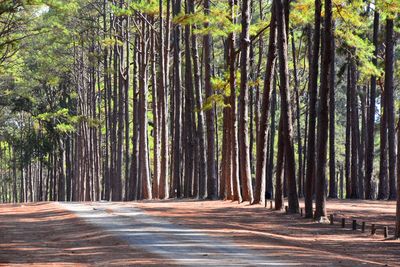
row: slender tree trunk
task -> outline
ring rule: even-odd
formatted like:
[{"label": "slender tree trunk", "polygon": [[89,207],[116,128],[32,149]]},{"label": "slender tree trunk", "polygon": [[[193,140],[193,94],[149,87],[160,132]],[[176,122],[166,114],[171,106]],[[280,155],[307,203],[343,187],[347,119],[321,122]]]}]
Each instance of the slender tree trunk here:
[{"label": "slender tree trunk", "polygon": [[[370,86],[369,104],[369,108],[367,122],[366,150],[365,169],[365,199],[372,199],[372,186],[371,181],[373,169],[374,153],[374,138],[375,120],[376,86],[376,77],[372,75]],[[376,9],[374,13],[373,32],[373,43],[375,48],[374,52],[374,56],[372,62],[375,66],[377,65],[378,45],[379,18],[379,13]]]},{"label": "slender tree trunk", "polygon": [[[230,147],[231,151],[232,172],[233,194],[233,200],[242,203],[242,194],[240,184],[239,154],[238,132],[237,115],[236,89],[235,58],[235,33],[230,33],[228,38],[229,54],[229,75],[230,97],[229,102],[231,110],[230,110],[229,133],[231,141]],[[229,3],[230,7],[231,21],[235,23],[235,16],[236,18],[235,10],[236,0],[230,0]]]},{"label": "slender tree trunk", "polygon": [[242,183],[243,199],[245,201],[253,202],[253,196],[251,174],[249,146],[248,111],[249,98],[248,85],[248,69],[249,47],[250,39],[249,35],[250,17],[250,0],[242,0],[242,18],[241,47],[240,65],[241,71],[240,96],[239,113],[240,113],[239,130],[240,135],[239,139],[240,171],[240,175]]},{"label": "slender tree trunk", "polygon": [[147,100],[148,86],[147,82],[148,62],[147,53],[148,43],[147,39],[148,31],[146,24],[143,18],[142,23],[142,30],[143,38],[141,38],[141,52],[140,69],[139,92],[139,104],[140,112],[139,110],[140,122],[139,147],[140,171],[140,177],[142,181],[142,194],[144,199],[151,199],[152,197],[151,185],[150,176],[150,168],[149,163],[147,130],[148,126],[147,111]]},{"label": "slender tree trunk", "polygon": [[389,164],[389,199],[396,199],[396,150],[395,141],[396,137],[395,130],[394,98],[394,31],[394,23],[393,19],[386,19],[386,39],[385,62],[385,98],[387,110],[387,118],[388,140]]},{"label": "slender tree trunk", "polygon": [[331,44],[331,58],[329,80],[330,85],[329,90],[329,150],[329,198],[337,198],[337,193],[336,172],[335,149],[335,88],[335,38],[333,33],[334,31],[333,29],[334,25],[332,25]]},{"label": "slender tree trunk", "polygon": [[299,87],[298,82],[298,76],[297,78],[298,73],[297,68],[296,51],[295,40],[293,32],[291,29],[291,33],[292,37],[291,39],[292,47],[293,73],[294,85],[295,96],[296,108],[297,137],[298,153],[298,193],[299,197],[303,196],[302,166],[303,159],[302,158],[303,154],[302,150],[301,133],[301,126],[300,121],[301,117],[300,112]]},{"label": "slender tree trunk", "polygon": [[269,150],[267,174],[266,189],[266,196],[268,199],[272,199],[274,194],[273,185],[273,177],[274,155],[275,140],[276,124],[276,114],[275,116],[276,111],[277,93],[276,94],[277,81],[276,76],[278,75],[274,75],[273,86],[273,88],[271,98],[271,115],[270,136],[270,141]]},{"label": "slender tree trunk", "polygon": [[[168,125],[168,109],[167,105],[168,101],[167,93],[168,75],[167,75],[169,67],[167,66],[169,55],[168,51],[169,41],[165,42],[164,31],[164,27],[166,23],[168,27],[170,22],[164,23],[163,14],[163,0],[159,0],[159,22],[160,26],[159,41],[159,73],[160,71],[159,80],[160,83],[159,88],[160,111],[161,141],[161,151],[160,173],[159,194],[159,198],[164,199],[169,198],[169,159],[168,132],[169,134]],[[167,4],[168,5],[167,14],[169,14],[169,0]],[[169,37],[169,34],[166,35]]]},{"label": "slender tree trunk", "polygon": [[335,47],[332,47],[332,0],[325,0],[324,9],[325,7],[324,28],[324,47],[322,57],[321,80],[321,85],[319,97],[318,130],[317,166],[316,175],[316,185],[315,189],[316,193],[316,205],[315,220],[320,221],[325,220],[327,215],[326,210],[326,170],[327,152],[328,130],[329,115],[328,112],[328,102],[329,92],[334,89],[331,88],[330,75],[333,70],[331,69],[332,65],[332,51]]},{"label": "slender tree trunk", "polygon": [[[198,146],[199,168],[199,180],[198,184],[199,188],[198,192],[200,200],[206,198],[207,188],[207,167],[206,160],[207,158],[205,130],[204,127],[205,123],[204,120],[203,103],[203,99],[201,85],[200,68],[198,50],[197,36],[192,33],[191,38],[193,63],[194,85],[196,96],[197,122],[197,142]],[[195,13],[194,0],[189,0],[190,8],[190,12]],[[195,23],[192,27],[192,31],[196,30],[196,26]]]},{"label": "slender tree trunk", "polygon": [[281,117],[279,121],[278,138],[278,149],[277,156],[276,177],[275,198],[275,210],[281,210],[283,207],[283,180],[285,161],[284,145],[283,126],[283,117]]},{"label": "slender tree trunk", "polygon": [[351,147],[352,143],[351,136],[351,75],[350,66],[348,66],[347,69],[347,79],[346,100],[346,131],[345,152],[345,169],[346,191],[346,198],[350,198],[351,196],[351,179],[350,175],[351,165]]},{"label": "slender tree trunk", "polygon": [[313,191],[313,184],[315,180],[315,145],[316,133],[315,135],[316,127],[316,108],[317,96],[318,76],[320,37],[321,11],[321,0],[315,0],[314,36],[313,37],[310,69],[309,80],[309,115],[308,134],[307,157],[307,163],[305,187],[305,218],[313,218],[313,203],[312,199]]},{"label": "slender tree trunk", "polygon": [[[194,144],[195,146],[194,137],[195,130],[194,121],[194,90],[193,86],[192,63],[191,58],[190,35],[190,26],[186,24],[185,29],[185,95],[185,119],[184,123],[185,127],[185,156],[184,160],[185,162],[184,177],[185,197],[190,197],[194,194],[192,190],[194,178]],[[189,14],[190,13],[189,6],[189,0],[187,0],[186,5],[186,13]]]},{"label": "slender tree trunk", "polygon": [[[181,196],[181,183],[182,179],[181,174],[181,168],[182,164],[181,159],[181,123],[182,119],[181,112],[181,70],[181,53],[180,49],[181,33],[181,26],[177,23],[174,27],[174,91],[174,109],[175,107],[174,120],[173,161],[173,190],[175,190],[175,197],[180,198]],[[180,14],[181,10],[181,0],[175,0],[173,7],[173,15],[176,16]]]},{"label": "slender tree trunk", "polygon": [[131,186],[130,181],[130,152],[131,154],[130,147],[130,129],[129,102],[130,80],[130,32],[129,30],[130,26],[130,22],[131,18],[128,16],[126,19],[125,38],[126,54],[124,74],[124,85],[125,89],[124,96],[124,106],[125,134],[125,172],[124,176],[125,180],[125,200],[129,200],[129,191]]},{"label": "slender tree trunk", "polygon": [[352,60],[350,60],[350,65],[349,69],[350,73],[350,81],[351,103],[351,154],[351,198],[355,199],[359,199],[359,165],[358,167],[359,161],[358,152],[359,152],[358,148],[359,144],[359,127],[358,108],[357,85],[356,87],[357,80],[357,76],[355,62]]},{"label": "slender tree trunk", "polygon": [[366,116],[365,111],[366,101],[366,97],[367,91],[366,86],[363,86],[362,92],[359,95],[360,101],[361,123],[361,129],[359,147],[359,166],[358,164],[359,170],[359,195],[361,199],[364,199],[365,185],[364,187],[365,171],[364,173],[365,167],[364,163],[365,157],[365,150],[366,128],[366,121],[365,123]]},{"label": "slender tree trunk", "polygon": [[[208,198],[212,199],[216,199],[218,194],[217,189],[217,178],[216,169],[215,148],[215,108],[213,103],[208,111],[206,111],[207,137],[207,172],[208,170],[207,179],[207,191]],[[205,81],[204,84],[206,96],[209,100],[213,94],[211,86],[211,71],[212,73],[211,64],[211,34],[204,34],[203,41],[204,65],[204,77]],[[204,0],[204,12],[206,16],[210,14],[210,0]],[[204,27],[208,27],[208,23],[205,23]]]},{"label": "slender tree trunk", "polygon": [[387,129],[387,109],[385,104],[386,92],[382,90],[381,97],[381,110],[380,133],[380,162],[379,179],[378,200],[388,199],[388,190],[387,167],[387,144],[388,140]]},{"label": "slender tree trunk", "polygon": [[288,54],[287,35],[284,8],[284,3],[280,0],[275,0],[278,35],[279,66],[280,76],[281,113],[283,118],[283,126],[282,128],[284,137],[285,157],[285,161],[287,165],[287,176],[288,198],[288,211],[291,213],[297,213],[299,210],[299,205],[296,184],[296,168],[294,151],[293,138],[292,116],[291,109],[291,104],[289,88]]},{"label": "slender tree trunk", "polygon": [[266,179],[266,172],[265,170],[267,162],[267,145],[268,128],[270,109],[270,97],[274,76],[275,60],[277,55],[276,46],[277,39],[276,30],[275,7],[273,2],[271,9],[271,17],[270,28],[269,45],[267,59],[267,64],[264,79],[264,92],[262,100],[260,127],[258,131],[256,159],[256,185],[254,199],[254,203],[262,203],[265,201]]}]

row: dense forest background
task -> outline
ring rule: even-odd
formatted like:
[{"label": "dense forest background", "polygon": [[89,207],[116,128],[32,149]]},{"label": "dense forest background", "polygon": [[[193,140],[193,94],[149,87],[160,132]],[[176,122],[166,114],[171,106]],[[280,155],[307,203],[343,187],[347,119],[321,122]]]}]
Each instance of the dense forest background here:
[{"label": "dense forest background", "polygon": [[306,216],[311,217],[314,194],[317,205],[316,217],[324,217],[325,197],[338,198],[396,199],[397,138],[396,133],[399,111],[398,98],[400,53],[395,41],[399,35],[399,16],[400,4],[398,0],[333,0],[269,1],[265,0],[217,1],[174,0],[100,1],[29,0],[9,1],[0,2],[0,202],[127,200],[184,197],[224,199],[262,203],[268,198],[275,198],[277,209],[282,209],[283,196],[289,199],[289,212],[299,212],[299,197],[305,197]]}]

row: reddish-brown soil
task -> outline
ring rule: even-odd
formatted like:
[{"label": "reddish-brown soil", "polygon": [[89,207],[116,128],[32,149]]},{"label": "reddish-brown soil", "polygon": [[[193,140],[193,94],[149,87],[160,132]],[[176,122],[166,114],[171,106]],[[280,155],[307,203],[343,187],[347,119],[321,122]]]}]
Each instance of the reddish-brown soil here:
[{"label": "reddish-brown soil", "polygon": [[56,203],[38,203],[36,204],[12,205],[0,205],[0,266],[94,266],[149,265],[163,265],[163,259],[145,252],[139,248],[135,249],[129,246],[125,242],[112,237],[95,227],[86,224],[69,212],[62,209]]},{"label": "reddish-brown soil", "polygon": [[[400,241],[383,239],[383,231],[380,227],[374,237],[370,235],[371,223],[390,226],[389,234],[392,234],[395,217],[395,202],[383,201],[340,201],[328,200],[328,214],[335,214],[335,225],[315,223],[298,215],[287,215],[279,211],[272,211],[259,205],[251,206],[245,203],[240,204],[223,201],[176,201],[142,202],[136,205],[152,215],[167,218],[172,222],[181,224],[196,229],[202,229],[209,234],[218,236],[222,239],[226,236],[232,237],[237,243],[258,251],[263,254],[278,258],[285,259],[305,265],[353,266],[358,265],[375,266],[400,266]],[[357,219],[358,223],[367,222],[366,232],[361,234],[361,230],[353,231],[351,225],[351,219]],[[347,218],[346,229],[341,228],[340,221],[342,217]]]},{"label": "reddish-brown soil", "polygon": [[[378,229],[376,236],[370,236],[370,224],[374,223],[391,227],[390,235],[393,232],[395,203],[383,201],[328,201],[328,212],[335,214],[335,225],[318,224],[297,215],[287,215],[282,212],[272,211],[259,205],[238,204],[225,201],[210,201],[173,200],[169,201],[154,201],[134,203],[119,203],[123,206],[134,206],[143,209],[146,213],[186,227],[199,230],[210,235],[224,239],[228,237],[237,244],[257,252],[257,254],[270,256],[274,259],[282,259],[302,265],[359,266],[400,266],[400,241],[384,240],[382,229]],[[28,265],[45,266],[111,266],[165,265],[174,263],[159,256],[145,252],[139,247],[132,247],[102,230],[86,223],[69,212],[62,209],[57,203],[38,203],[21,205],[0,205],[0,266],[24,266]],[[351,230],[351,220],[367,221],[366,233]],[[345,229],[341,229],[339,219],[346,216],[348,222]]]}]

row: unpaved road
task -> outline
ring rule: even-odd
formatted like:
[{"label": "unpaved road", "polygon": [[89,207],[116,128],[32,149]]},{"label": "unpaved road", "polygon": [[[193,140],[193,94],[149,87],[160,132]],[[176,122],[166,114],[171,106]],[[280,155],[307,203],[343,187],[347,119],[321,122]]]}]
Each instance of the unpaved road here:
[{"label": "unpaved road", "polygon": [[[220,201],[170,200],[166,201],[146,201],[134,203],[97,202],[93,203],[60,203],[4,204],[0,205],[0,266],[206,266],[400,266],[400,242],[384,240],[380,233],[373,237],[360,231],[353,231],[347,226],[345,230],[338,225],[321,225],[295,215],[287,215],[258,206]],[[368,224],[377,222],[388,225],[394,220],[394,203],[365,201],[328,201],[328,211],[341,216],[366,220]]]},{"label": "unpaved road", "polygon": [[160,219],[143,213],[140,209],[117,203],[89,203],[84,204],[76,203],[59,203],[62,207],[76,214],[86,222],[101,228],[110,233],[113,237],[122,239],[133,247],[139,247],[154,255],[159,255],[181,266],[255,266],[259,265],[264,266],[287,266],[300,265],[292,262],[274,259],[260,254],[256,251],[235,245],[233,240],[227,237],[222,240],[219,238],[213,237],[201,231],[172,223],[165,219]]}]

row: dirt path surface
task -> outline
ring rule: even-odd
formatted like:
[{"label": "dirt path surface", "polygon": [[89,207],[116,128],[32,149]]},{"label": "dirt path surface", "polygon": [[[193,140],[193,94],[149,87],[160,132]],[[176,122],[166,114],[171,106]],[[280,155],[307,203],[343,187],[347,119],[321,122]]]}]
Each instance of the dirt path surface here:
[{"label": "dirt path surface", "polygon": [[152,265],[165,266],[165,259],[158,255],[153,255],[137,247],[132,247],[122,240],[115,238],[109,233],[101,229],[85,223],[74,214],[64,209],[58,203],[38,203],[36,204],[14,205],[0,205],[0,266],[117,266],[145,266]]},{"label": "dirt path surface", "polygon": [[[259,205],[240,204],[223,201],[186,201],[179,201],[141,202],[134,205],[150,215],[158,216],[214,236],[223,239],[228,235],[237,245],[257,251],[257,255],[267,255],[275,259],[283,259],[290,262],[295,262],[308,266],[312,265],[317,266],[400,266],[400,241],[384,240],[382,230],[378,229],[377,234],[372,237],[369,232],[371,223],[391,226],[392,232],[395,218],[395,202],[383,201],[338,201],[332,200],[328,201],[328,214],[333,213],[338,220],[342,217],[347,218],[346,228],[342,229],[339,222],[335,222],[335,225],[322,225],[300,217],[300,215],[287,215],[282,212],[272,211]],[[367,222],[366,233],[351,230],[351,222],[352,218]]]},{"label": "dirt path surface", "polygon": [[255,266],[259,265],[278,266],[282,266],[299,265],[296,263],[281,259],[277,260],[247,248],[236,245],[230,237],[219,238],[199,229],[195,229],[178,223],[172,223],[164,218],[158,218],[144,213],[139,209],[123,203],[92,203],[88,204],[72,203],[61,203],[63,207],[75,213],[87,223],[103,228],[114,236],[124,240],[134,247],[140,247],[150,253],[160,255],[165,258],[175,261],[179,266],[231,266],[246,265]]},{"label": "dirt path surface", "polygon": [[[383,241],[382,232],[373,237],[360,231],[353,232],[349,226],[342,230],[337,222],[334,226],[316,224],[297,215],[288,215],[261,207],[220,201],[178,201],[174,200],[131,203],[43,203],[24,205],[0,205],[0,266],[24,266],[28,265],[45,266],[145,266],[152,265],[165,266],[169,265],[182,266],[287,266],[295,265],[310,266],[400,266],[400,241]],[[339,218],[343,216],[367,221],[367,231],[371,222],[386,225],[392,225],[394,220],[394,202],[348,201],[329,201],[328,210]]]}]

